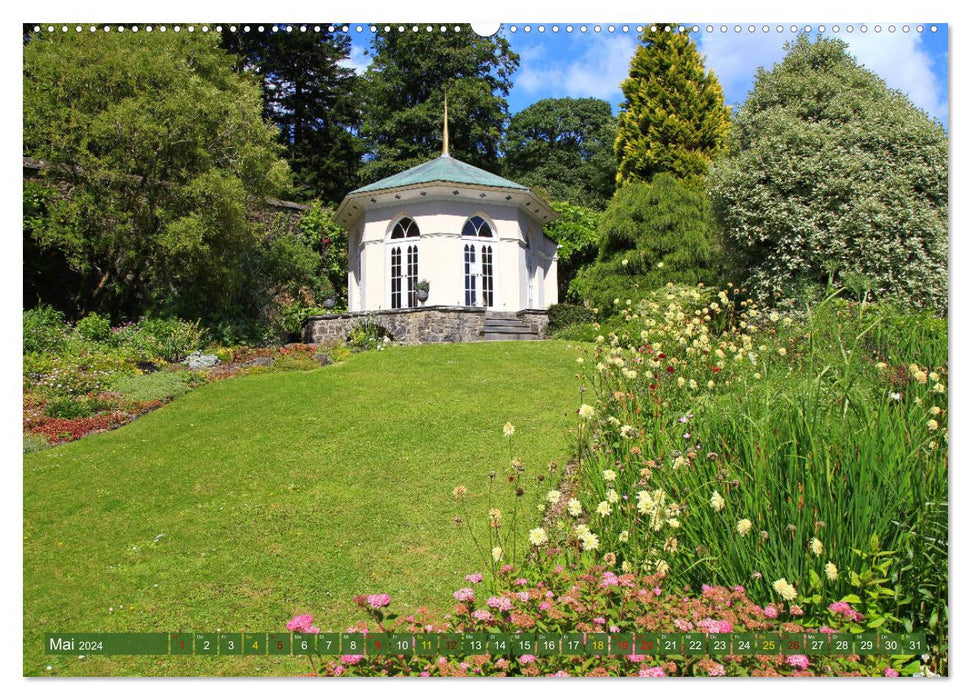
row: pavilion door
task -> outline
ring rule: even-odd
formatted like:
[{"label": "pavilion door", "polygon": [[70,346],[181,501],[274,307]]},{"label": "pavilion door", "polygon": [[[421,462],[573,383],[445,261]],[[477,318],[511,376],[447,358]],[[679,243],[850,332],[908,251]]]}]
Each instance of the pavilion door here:
[{"label": "pavilion door", "polygon": [[392,246],[390,250],[390,288],[391,296],[390,305],[392,309],[409,308],[414,308],[418,306],[416,288],[418,280],[419,258],[419,248],[417,243],[403,243]]},{"label": "pavilion door", "polygon": [[492,308],[494,304],[494,255],[492,243],[486,243],[479,246],[481,257],[481,269],[480,273],[482,296],[482,305],[487,308]]}]

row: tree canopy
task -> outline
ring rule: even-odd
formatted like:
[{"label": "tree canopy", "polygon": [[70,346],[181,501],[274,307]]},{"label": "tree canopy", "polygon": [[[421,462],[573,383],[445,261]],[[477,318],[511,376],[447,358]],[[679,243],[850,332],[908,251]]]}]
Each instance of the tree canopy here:
[{"label": "tree canopy", "polygon": [[677,24],[646,25],[640,44],[631,62],[630,75],[621,85],[624,96],[615,145],[618,163],[617,184],[633,181],[650,182],[657,173],[667,172],[681,178],[706,176],[713,158],[723,149],[729,128],[729,109],[725,106],[723,92],[713,71],[705,71],[703,59],[687,33],[678,31]]},{"label": "tree canopy", "polygon": [[426,161],[441,152],[444,97],[448,92],[450,153],[455,157],[491,172],[498,172],[500,143],[508,118],[508,106],[506,100],[519,59],[502,36],[481,37],[464,25],[460,32],[449,31],[439,33],[393,32],[375,34],[372,46],[373,61],[365,73],[364,116],[362,131],[368,150],[361,177],[364,182],[372,182]]},{"label": "tree canopy", "polygon": [[754,88],[734,119],[730,155],[715,166],[710,187],[715,211],[736,274],[765,297],[789,296],[802,285],[823,285],[832,277],[838,283],[859,283],[862,277],[873,294],[943,311],[947,295],[948,143],[944,128],[873,74],[857,64],[842,41],[824,38],[812,42],[801,36],[778,65],[758,72]]},{"label": "tree canopy", "polygon": [[24,156],[49,164],[43,171],[50,185],[25,234],[38,249],[57,255],[78,284],[74,297],[78,311],[97,310],[127,317],[162,307],[193,317],[234,304],[247,286],[240,260],[259,248],[258,231],[247,218],[250,202],[288,187],[289,169],[279,155],[275,128],[263,120],[260,90],[253,81],[233,71],[233,59],[218,47],[218,37],[196,33],[109,33],[77,34],[35,35],[24,48]]},{"label": "tree canopy", "polygon": [[588,207],[602,208],[613,194],[616,169],[613,142],[616,135],[616,123],[608,101],[592,98],[542,99],[512,116],[504,142],[504,170],[507,177],[535,189],[544,191],[550,198]]},{"label": "tree canopy", "polygon": [[357,186],[357,174],[363,153],[363,145],[357,135],[361,121],[359,93],[360,80],[353,69],[343,64],[350,54],[350,36],[341,32],[329,32],[323,27],[320,31],[294,32],[277,31],[223,32],[223,46],[240,56],[243,69],[259,77],[262,87],[264,116],[280,128],[279,138],[295,177],[296,197],[315,198],[334,203]]}]

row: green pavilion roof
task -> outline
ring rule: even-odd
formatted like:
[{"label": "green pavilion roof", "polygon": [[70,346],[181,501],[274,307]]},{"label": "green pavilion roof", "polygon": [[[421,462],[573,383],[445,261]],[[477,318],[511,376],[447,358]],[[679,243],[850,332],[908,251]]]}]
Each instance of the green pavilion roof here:
[{"label": "green pavilion roof", "polygon": [[445,182],[472,185],[498,187],[522,190],[529,190],[526,187],[449,156],[444,155],[355,190],[351,194],[398,188],[435,182]]}]

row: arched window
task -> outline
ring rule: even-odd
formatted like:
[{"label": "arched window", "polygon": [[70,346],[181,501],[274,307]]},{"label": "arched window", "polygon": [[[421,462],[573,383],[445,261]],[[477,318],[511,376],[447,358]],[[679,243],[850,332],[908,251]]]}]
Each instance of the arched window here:
[{"label": "arched window", "polygon": [[391,239],[398,239],[414,237],[419,237],[420,233],[417,225],[412,218],[404,217],[397,222],[391,232]]},{"label": "arched window", "polygon": [[[390,246],[390,277],[391,309],[418,307],[416,287],[418,281],[419,257],[418,240],[406,244],[394,243]],[[405,217],[398,221],[393,228],[390,236],[393,241],[400,239],[416,239],[421,236],[417,225],[411,218]]]},{"label": "arched window", "polygon": [[481,216],[474,216],[466,221],[462,231],[462,236],[493,238],[493,233],[488,223]]}]

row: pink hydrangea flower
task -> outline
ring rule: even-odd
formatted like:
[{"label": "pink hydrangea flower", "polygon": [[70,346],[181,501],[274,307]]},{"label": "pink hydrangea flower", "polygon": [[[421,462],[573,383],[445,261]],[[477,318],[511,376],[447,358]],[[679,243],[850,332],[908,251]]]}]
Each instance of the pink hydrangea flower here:
[{"label": "pink hydrangea flower", "polygon": [[616,634],[620,632],[620,628],[618,626],[612,625],[609,629],[610,633]]},{"label": "pink hydrangea flower", "polygon": [[429,672],[425,671],[423,671],[419,673],[419,677],[430,677],[430,676]]},{"label": "pink hydrangea flower", "polygon": [[345,670],[346,669],[342,666],[339,665],[333,669],[333,673],[335,676],[339,676],[343,674]]},{"label": "pink hydrangea flower", "polygon": [[628,660],[633,663],[639,663],[643,662],[647,657],[643,655],[632,654],[627,656]]},{"label": "pink hydrangea flower", "polygon": [[537,660],[535,656],[528,654],[520,656],[518,660],[520,664],[526,664],[533,663]]},{"label": "pink hydrangea flower", "polygon": [[652,590],[655,596],[659,596],[662,594],[662,590],[660,587],[656,587]]},{"label": "pink hydrangea flower", "polygon": [[465,587],[458,590],[453,593],[453,598],[461,602],[468,602],[474,600],[475,595],[472,588]]},{"label": "pink hydrangea flower", "polygon": [[778,609],[772,604],[768,604],[765,608],[763,613],[765,617],[770,619],[774,619],[778,617]]},{"label": "pink hydrangea flower", "polygon": [[388,606],[391,602],[391,598],[389,594],[375,594],[367,596],[366,600],[369,606],[375,609]]},{"label": "pink hydrangea flower", "polygon": [[860,621],[864,619],[863,615],[856,611],[847,603],[843,601],[837,601],[832,603],[828,606],[829,610],[838,615],[849,618],[855,621]]},{"label": "pink hydrangea flower", "polygon": [[472,613],[472,617],[480,621],[485,622],[491,621],[493,618],[492,614],[486,610],[476,610]]},{"label": "pink hydrangea flower", "polygon": [[663,668],[659,666],[654,666],[656,667],[643,668],[639,670],[638,675],[640,677],[666,677],[666,674]]},{"label": "pink hydrangea flower", "polygon": [[894,669],[890,667],[886,667],[883,672],[884,677],[899,677],[899,672]]},{"label": "pink hydrangea flower", "polygon": [[349,665],[355,665],[361,661],[365,657],[362,655],[342,655],[341,658],[341,663]]},{"label": "pink hydrangea flower", "polygon": [[790,655],[786,657],[786,663],[795,668],[802,670],[806,670],[809,665],[809,660],[807,656],[803,655]]},{"label": "pink hydrangea flower", "polygon": [[465,580],[470,582],[474,584],[481,582],[483,579],[483,575],[480,573],[473,573],[465,577]]},{"label": "pink hydrangea flower", "polygon": [[313,620],[313,616],[309,614],[304,614],[300,615],[297,615],[290,619],[286,624],[286,628],[292,632],[305,633],[311,633],[310,630]]}]

